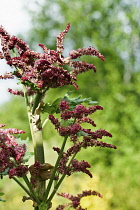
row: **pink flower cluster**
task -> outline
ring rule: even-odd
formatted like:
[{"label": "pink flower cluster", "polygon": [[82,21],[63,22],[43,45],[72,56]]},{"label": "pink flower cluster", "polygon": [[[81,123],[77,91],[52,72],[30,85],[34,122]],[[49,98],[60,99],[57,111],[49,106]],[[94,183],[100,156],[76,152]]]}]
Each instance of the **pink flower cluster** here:
[{"label": "pink flower cluster", "polygon": [[93,113],[98,110],[102,110],[103,109],[101,106],[97,105],[92,106],[87,108],[87,107],[81,104],[79,104],[72,110],[71,111],[68,102],[64,100],[62,100],[59,106],[60,111],[61,119],[66,121],[70,119],[74,119],[75,123],[64,127],[62,126],[58,119],[53,116],[54,115],[49,115],[49,118],[54,125],[55,127],[58,131],[61,136],[70,136],[73,140],[74,134],[76,138],[76,136],[79,131],[83,131],[87,133],[89,135],[93,134],[98,135],[94,132],[93,131],[92,133],[90,129],[86,129],[82,128],[80,124],[84,123],[84,122],[92,124],[93,126],[97,126],[96,125],[93,120],[86,116],[93,114],[91,113]]},{"label": "pink flower cluster", "polygon": [[[20,134],[25,132],[23,130],[19,130],[15,128],[2,129],[2,128],[0,130],[0,173],[7,171],[9,175],[9,178],[11,178],[14,176],[22,177],[23,176],[28,172],[28,167],[23,164],[23,158],[26,152],[26,145],[24,144],[18,144],[15,137],[11,134]],[[3,127],[6,125],[2,124],[0,126],[1,127]]]},{"label": "pink flower cluster", "polygon": [[[90,168],[91,167],[88,162],[84,161],[85,160],[79,161],[75,159],[72,160],[70,166],[67,166],[68,160],[69,162],[69,159],[70,155],[69,157],[68,153],[63,152],[63,154],[61,158],[61,160],[59,164],[58,171],[59,173],[68,175],[69,176],[74,173],[77,172],[81,172],[85,173],[91,177],[92,179],[92,174],[90,172],[87,168]],[[54,151],[56,151],[58,154],[59,156],[60,149],[58,148],[53,147]]]},{"label": "pink flower cluster", "polygon": [[[8,92],[14,95],[19,95],[23,97],[24,97],[24,92],[23,91],[15,90],[14,90],[10,88],[8,88]],[[30,96],[35,94],[36,92],[32,90],[30,90],[32,89],[27,87],[26,90],[27,88],[26,92],[27,96]]]},{"label": "pink flower cluster", "polygon": [[14,95],[22,95],[20,96],[24,97],[24,95],[23,91],[15,90],[10,89],[12,88],[8,88],[8,92]]},{"label": "pink flower cluster", "polygon": [[80,202],[81,198],[86,197],[84,196],[89,196],[94,195],[99,197],[102,198],[102,195],[99,193],[95,191],[87,190],[89,191],[84,191],[80,194],[77,194],[77,196],[74,196],[68,193],[58,193],[58,195],[70,200],[71,202],[72,203],[62,204],[64,205],[60,205],[55,209],[58,210],[62,210],[66,208],[64,207],[71,207],[77,210],[86,210],[86,209],[81,207]]},{"label": "pink flower cluster", "polygon": [[[71,142],[73,142],[73,146],[69,148],[66,152],[63,152],[58,168],[58,172],[62,174],[65,174],[69,176],[73,173],[76,172],[81,172],[85,173],[91,177],[93,176],[87,168],[91,168],[90,167],[89,163],[83,160],[79,162],[78,160],[74,159],[70,160],[71,157],[76,154],[83,148],[94,147],[94,146],[112,148],[116,149],[116,146],[100,141],[97,139],[102,139],[104,136],[111,137],[113,136],[110,133],[105,130],[101,130],[101,129],[94,131],[90,129],[86,129],[81,126],[82,123],[88,123],[95,127],[96,125],[93,120],[86,116],[93,114],[91,113],[93,113],[98,110],[102,110],[103,109],[100,105],[96,105],[89,107],[83,106],[82,104],[76,105],[72,111],[70,105],[67,101],[63,100],[62,99],[59,106],[61,119],[62,121],[60,121],[52,115],[48,116],[50,120],[57,130],[59,134],[59,135],[63,136],[70,137]],[[72,120],[70,125],[63,126],[63,121],[68,122],[70,120]],[[56,147],[52,148],[58,153],[58,156],[60,153],[60,149]],[[70,161],[70,166],[69,164]]]},{"label": "pink flower cluster", "polygon": [[0,75],[0,79],[13,79],[14,77],[12,74],[12,72],[8,73],[7,71],[4,75]]},{"label": "pink flower cluster", "polygon": [[39,172],[41,167],[41,163],[38,162],[40,161],[37,161],[33,164],[35,165],[30,166],[29,169],[31,176],[30,181],[34,188],[37,186],[37,177],[39,176]]},{"label": "pink flower cluster", "polygon": [[[83,55],[97,56],[102,60],[104,60],[104,56],[99,53],[95,48],[91,47],[84,48],[82,49],[74,50],[69,53],[69,57],[65,58],[62,55],[64,47],[64,38],[66,34],[70,28],[70,24],[68,23],[65,30],[59,33],[56,39],[56,51],[48,49],[44,44],[38,44],[43,49],[44,53],[39,53],[34,51],[30,49],[26,42],[20,39],[15,36],[10,36],[4,28],[0,25],[0,35],[2,48],[2,52],[0,52],[0,58],[5,59],[10,66],[15,67],[15,70],[11,76],[11,72],[3,76],[0,76],[1,79],[12,78],[14,74],[16,77],[20,79],[21,83],[35,91],[40,92],[44,92],[42,91],[47,90],[50,88],[55,88],[60,87],[66,85],[73,85],[77,89],[78,87],[75,82],[76,80],[76,76],[81,73],[92,69],[96,72],[96,67],[92,64],[86,63],[83,61],[75,61],[74,59],[81,57]],[[66,63],[72,68],[70,72],[65,69]],[[17,52],[16,56],[12,56],[12,52]]]}]

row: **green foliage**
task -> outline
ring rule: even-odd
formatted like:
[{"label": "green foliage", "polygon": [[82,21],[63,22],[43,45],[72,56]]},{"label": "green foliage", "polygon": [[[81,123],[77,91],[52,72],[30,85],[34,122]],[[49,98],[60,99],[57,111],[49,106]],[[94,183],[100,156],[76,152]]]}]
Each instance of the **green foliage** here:
[{"label": "green foliage", "polygon": [[[91,98],[87,98],[81,99],[82,95],[77,96],[79,97],[72,98],[70,97],[73,91],[69,91],[69,92],[65,94],[63,98],[62,97],[58,98],[51,103],[45,103],[41,108],[41,112],[44,113],[53,114],[57,113],[56,114],[60,113],[59,107],[58,109],[60,103],[63,99],[69,103],[70,109],[71,110],[73,110],[76,106],[76,105],[84,103],[89,105],[97,103],[97,101],[92,101]],[[61,120],[61,125],[65,127],[66,126],[73,124],[73,120],[71,119],[70,119],[66,121],[65,120]],[[85,136],[85,133],[82,131],[77,134],[80,136]]]},{"label": "green foliage", "polygon": [[77,96],[79,97],[74,98],[70,98],[70,97],[72,93],[72,91],[69,91],[64,97],[63,99],[68,102],[71,110],[73,110],[76,106],[76,105],[80,104],[85,103],[89,105],[97,103],[97,101],[92,101],[91,98],[87,98],[81,99],[82,95]]},{"label": "green foliage", "polygon": [[46,112],[46,113],[50,114],[59,113],[58,106],[60,102],[62,99],[63,98],[57,98],[54,102],[50,104],[51,103],[44,103],[46,104],[42,107],[41,108],[42,113]]},{"label": "green foliage", "polygon": [[[0,192],[0,196],[3,196],[5,194],[2,192]],[[0,198],[0,201],[5,202],[7,200],[4,200]]]},{"label": "green foliage", "polygon": [[2,180],[3,176],[9,175],[8,174],[8,169],[6,169],[6,170],[0,173],[1,177]]}]

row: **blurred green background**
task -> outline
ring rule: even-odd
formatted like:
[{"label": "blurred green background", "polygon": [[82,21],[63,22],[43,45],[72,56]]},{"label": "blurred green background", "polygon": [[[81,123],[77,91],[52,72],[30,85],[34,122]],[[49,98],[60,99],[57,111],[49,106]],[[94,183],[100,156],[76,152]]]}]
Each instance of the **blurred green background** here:
[{"label": "blurred green background", "polygon": [[[90,197],[82,201],[87,209],[104,210],[139,210],[140,190],[140,108],[140,29],[140,2],[137,0],[99,0],[74,0],[68,1],[64,0],[38,1],[34,1],[25,0],[25,9],[30,15],[32,27],[26,35],[20,34],[19,36],[29,43],[32,49],[36,50],[40,50],[37,44],[40,43],[44,44],[51,49],[55,49],[56,36],[60,31],[64,30],[67,23],[71,22],[71,28],[65,39],[65,45],[64,56],[68,56],[69,51],[75,49],[84,47],[93,46],[106,57],[104,62],[97,58],[85,56],[81,59],[96,65],[97,70],[96,74],[91,71],[78,76],[78,80],[79,90],[73,93],[77,95],[82,94],[83,97],[92,97],[93,100],[97,100],[99,105],[103,106],[105,110],[95,113],[93,116],[98,129],[105,129],[112,133],[113,139],[104,139],[105,142],[111,143],[116,145],[118,149],[114,150],[102,148],[94,148],[83,151],[79,158],[88,160],[92,166],[93,178],[87,180],[86,175],[75,176],[67,178],[62,189],[68,192],[80,193],[81,189],[87,189],[92,188],[98,191],[103,195],[103,199],[95,198]],[[16,127],[27,131],[25,136],[30,136],[25,105],[23,100],[15,96],[10,102],[2,105],[0,115],[1,123],[5,123],[9,127]],[[5,179],[6,181],[4,185],[0,181],[0,187],[8,193],[4,196],[8,203],[1,203],[2,210],[6,209],[11,210],[18,210],[20,204],[20,209],[32,209],[28,203],[23,204],[20,199],[18,188],[14,189],[13,181]],[[51,126],[47,130],[47,125],[44,134],[44,138],[48,145],[47,148],[57,144],[61,141]],[[52,101],[59,96],[64,94],[69,90],[73,90],[72,86],[53,90],[48,93],[48,100]],[[46,154],[47,162],[54,162],[54,153],[50,152]],[[11,187],[7,186],[7,181]],[[60,198],[54,202],[60,201]]]}]

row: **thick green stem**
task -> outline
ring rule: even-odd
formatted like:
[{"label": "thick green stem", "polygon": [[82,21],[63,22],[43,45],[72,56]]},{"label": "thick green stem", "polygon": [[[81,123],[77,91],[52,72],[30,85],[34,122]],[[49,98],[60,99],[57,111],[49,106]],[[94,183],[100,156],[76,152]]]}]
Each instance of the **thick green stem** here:
[{"label": "thick green stem", "polygon": [[42,99],[43,95],[42,93],[38,93],[35,98],[32,110],[32,114],[34,114],[36,109],[37,108],[39,104]]},{"label": "thick green stem", "polygon": [[42,133],[42,129],[40,115],[36,114],[32,115],[32,113],[28,112],[30,127],[32,139],[34,147],[34,153],[35,161],[39,161],[41,164],[45,163],[44,152],[43,142]]},{"label": "thick green stem", "polygon": [[43,98],[44,97],[46,92],[49,88],[47,87],[43,92],[39,92],[37,93],[35,98],[34,101],[32,110],[32,114],[34,114],[36,109],[41,102]]},{"label": "thick green stem", "polygon": [[[42,165],[43,164],[45,163],[44,150],[43,144],[42,131],[40,116],[40,115],[35,114],[33,116],[32,113],[28,113],[30,125],[31,132],[34,148],[34,153],[35,161],[39,161]],[[37,187],[35,189],[36,192],[40,201],[44,200],[43,199],[44,194],[45,190],[45,181],[39,180],[37,180]],[[37,208],[34,209],[37,210]]]},{"label": "thick green stem", "polygon": [[[35,97],[34,101],[29,102],[28,97],[26,92],[26,88],[23,86],[25,100],[26,102],[28,116],[30,127],[32,139],[34,147],[34,153],[35,161],[39,161],[41,164],[45,163],[44,152],[43,142],[42,131],[42,126],[40,114],[40,110],[39,106],[43,96],[46,93],[37,93],[36,97]],[[33,102],[33,107],[32,105]]]},{"label": "thick green stem", "polygon": [[[26,89],[24,87],[24,92],[27,108],[28,116],[30,127],[31,133],[34,149],[34,156],[35,162],[38,161],[42,164],[44,164],[45,163],[44,150],[42,132],[42,126],[40,114],[40,110],[39,108],[40,102],[42,98],[42,94],[40,95],[37,94],[37,95],[34,102],[34,104],[33,108],[31,102],[29,102],[28,97],[26,93]],[[35,193],[37,196],[39,201],[42,202],[44,194],[46,188],[45,183],[46,185],[46,182],[41,180],[37,180],[37,186],[35,189]],[[34,207],[35,210],[36,210],[40,209],[38,207]]]}]

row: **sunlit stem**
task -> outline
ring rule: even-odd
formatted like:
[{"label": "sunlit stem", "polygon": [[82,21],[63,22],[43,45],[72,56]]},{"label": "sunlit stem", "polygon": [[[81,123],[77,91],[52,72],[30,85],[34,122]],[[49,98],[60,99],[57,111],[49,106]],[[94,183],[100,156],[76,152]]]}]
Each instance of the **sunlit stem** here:
[{"label": "sunlit stem", "polygon": [[25,176],[27,175],[23,176],[23,178],[30,191],[32,195],[32,196],[37,203],[40,204],[40,202],[35,193],[32,187],[30,182],[29,181],[27,176]]},{"label": "sunlit stem", "polygon": [[38,92],[36,95],[33,103],[32,114],[34,114],[36,109],[41,102],[43,98],[45,95],[45,94],[49,88],[44,89],[42,92]]},{"label": "sunlit stem", "polygon": [[[26,103],[28,116],[30,128],[32,139],[34,147],[34,153],[35,161],[39,161],[41,164],[45,163],[44,152],[43,142],[42,131],[42,126],[40,114],[40,110],[38,109],[33,115],[33,110],[31,102],[29,102],[28,97],[27,95],[25,86],[23,84],[24,95]],[[37,93],[36,99],[38,101],[34,102],[36,108],[37,108],[39,104],[40,98],[37,97],[38,95]],[[41,95],[40,97],[42,97]]]},{"label": "sunlit stem", "polygon": [[42,129],[40,115],[36,114],[37,115],[32,115],[32,113],[30,112],[28,112],[29,121],[30,125],[30,127],[32,138],[33,143],[34,147],[34,153],[35,161],[39,161],[41,164],[45,163],[44,151],[43,140],[42,133]]},{"label": "sunlit stem", "polygon": [[35,97],[32,110],[32,114],[34,114],[36,109],[41,101],[43,96],[43,94],[41,93],[37,93]]},{"label": "sunlit stem", "polygon": [[[50,190],[52,186],[53,181],[54,181],[58,166],[60,162],[64,149],[68,136],[65,136],[64,139],[60,152],[56,162],[54,168],[53,172],[48,184],[45,194],[43,199],[44,203],[47,199],[50,192]],[[48,203],[49,205],[49,202]]]},{"label": "sunlit stem", "polygon": [[[35,161],[39,161],[42,165],[43,164],[45,163],[44,150],[43,144],[42,131],[40,115],[36,114],[32,115],[32,113],[30,112],[28,112],[29,119],[31,132],[34,148],[34,155]],[[42,201],[46,187],[45,189],[45,181],[39,180],[37,180],[37,187],[35,189],[36,192],[40,201]]]},{"label": "sunlit stem", "polygon": [[25,191],[31,198],[32,196],[29,190],[15,177],[12,177],[12,179]]},{"label": "sunlit stem", "polygon": [[[33,112],[32,108],[32,104],[29,104],[32,102],[29,102],[26,90],[27,89],[23,86],[24,93],[27,109],[29,122],[32,139],[34,148],[34,158],[35,162],[38,161],[42,164],[46,163],[45,162],[44,149],[43,143],[42,130],[42,125],[41,120],[39,107],[37,110],[37,108],[39,105],[41,98],[36,97],[37,101],[38,99],[38,105],[36,101],[35,104],[35,111]],[[42,201],[45,190],[45,181],[43,181],[37,180],[37,186],[35,189],[35,191],[37,195],[39,200]],[[35,209],[37,209],[36,206]]]},{"label": "sunlit stem", "polygon": [[[66,175],[67,174],[63,174],[62,176],[57,183],[54,188],[50,196],[47,201],[49,204],[56,193],[59,187],[64,179]],[[68,169],[72,161],[75,157],[77,153],[75,153],[72,157],[70,161],[69,162],[68,167],[67,165]]]}]

